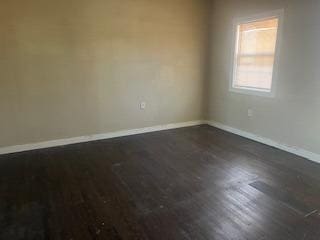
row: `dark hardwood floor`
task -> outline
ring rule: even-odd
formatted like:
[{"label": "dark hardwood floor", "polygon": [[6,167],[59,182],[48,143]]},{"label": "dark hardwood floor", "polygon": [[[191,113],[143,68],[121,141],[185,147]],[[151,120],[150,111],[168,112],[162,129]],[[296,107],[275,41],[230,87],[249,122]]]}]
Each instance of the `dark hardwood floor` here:
[{"label": "dark hardwood floor", "polygon": [[208,126],[199,126],[74,145],[15,154],[0,156],[0,239],[10,240],[65,239],[69,240],[96,239],[129,239],[178,240],[182,239],[209,240],[266,240],[270,239],[301,240],[320,240],[320,179],[320,165],[280,150],[275,149]]}]

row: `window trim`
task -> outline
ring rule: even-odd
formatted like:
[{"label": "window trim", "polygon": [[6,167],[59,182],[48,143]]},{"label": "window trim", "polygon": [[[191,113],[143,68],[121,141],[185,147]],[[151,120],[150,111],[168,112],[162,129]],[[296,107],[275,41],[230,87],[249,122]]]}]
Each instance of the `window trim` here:
[{"label": "window trim", "polygon": [[[280,49],[282,37],[283,19],[284,12],[283,8],[278,10],[270,11],[245,17],[236,18],[233,20],[232,33],[232,56],[231,63],[232,61],[231,67],[229,85],[229,91],[242,94],[273,98],[275,97],[276,89],[276,85],[278,78],[279,67]],[[236,61],[236,49],[238,49],[238,25],[243,24],[269,19],[274,17],[278,18],[278,23],[277,38],[275,50],[275,57],[273,67],[271,90],[267,91],[262,89],[243,87],[235,87],[233,83],[235,78],[237,62]]]}]

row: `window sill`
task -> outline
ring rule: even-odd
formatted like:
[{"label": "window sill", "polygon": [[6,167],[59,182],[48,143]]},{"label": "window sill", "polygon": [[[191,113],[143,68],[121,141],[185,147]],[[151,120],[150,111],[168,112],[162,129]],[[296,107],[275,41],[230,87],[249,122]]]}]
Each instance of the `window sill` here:
[{"label": "window sill", "polygon": [[275,96],[274,91],[269,91],[257,89],[244,88],[240,88],[232,87],[229,90],[230,92],[242,94],[247,95],[257,96],[261,97],[274,98]]}]

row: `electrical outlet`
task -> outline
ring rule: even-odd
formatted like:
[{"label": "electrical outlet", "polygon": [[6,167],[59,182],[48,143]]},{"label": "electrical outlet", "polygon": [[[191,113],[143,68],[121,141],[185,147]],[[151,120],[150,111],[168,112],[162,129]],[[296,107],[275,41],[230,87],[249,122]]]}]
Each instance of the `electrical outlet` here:
[{"label": "electrical outlet", "polygon": [[140,109],[143,110],[146,108],[146,102],[141,102],[140,105]]},{"label": "electrical outlet", "polygon": [[252,109],[248,109],[248,117],[253,117],[253,110]]}]

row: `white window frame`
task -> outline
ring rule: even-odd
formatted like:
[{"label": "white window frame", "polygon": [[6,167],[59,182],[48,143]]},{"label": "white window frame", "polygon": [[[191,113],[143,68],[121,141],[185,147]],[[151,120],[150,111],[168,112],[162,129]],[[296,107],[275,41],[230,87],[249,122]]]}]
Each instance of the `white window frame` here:
[{"label": "white window frame", "polygon": [[[232,51],[232,65],[229,83],[229,91],[238,93],[243,94],[259,96],[266,97],[271,97],[271,98],[275,97],[276,88],[276,84],[278,79],[278,69],[279,71],[278,64],[279,66],[280,48],[282,35],[283,21],[284,9],[279,9],[281,10],[276,10],[262,13],[246,17],[237,18],[233,20],[233,24]],[[234,85],[237,67],[236,52],[238,48],[238,31],[239,31],[238,27],[240,24],[244,24],[252,22],[261,21],[269,19],[274,17],[278,18],[278,27],[276,44],[275,51],[275,56],[273,68],[272,82],[270,91],[261,89],[242,87],[235,87]]]}]

